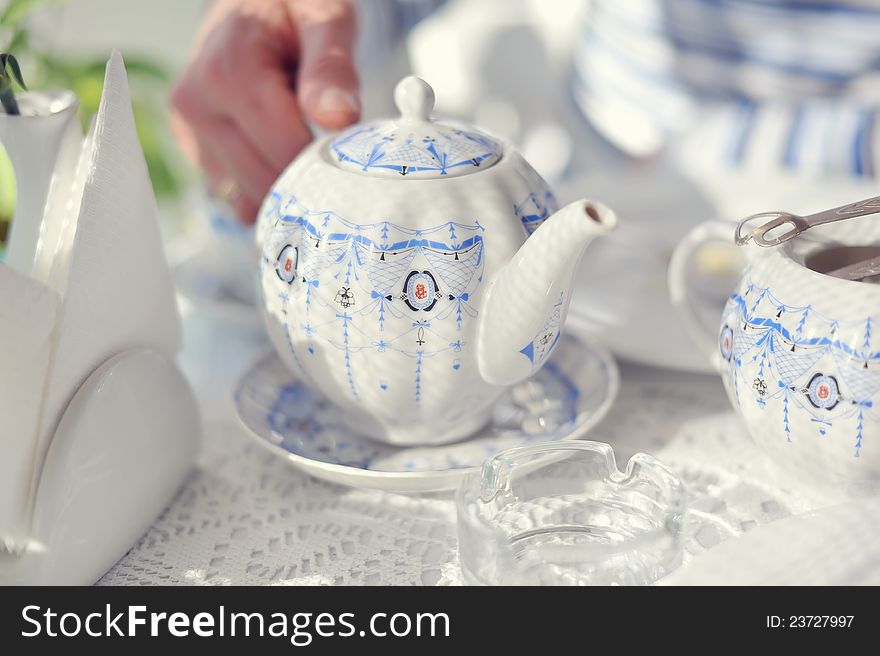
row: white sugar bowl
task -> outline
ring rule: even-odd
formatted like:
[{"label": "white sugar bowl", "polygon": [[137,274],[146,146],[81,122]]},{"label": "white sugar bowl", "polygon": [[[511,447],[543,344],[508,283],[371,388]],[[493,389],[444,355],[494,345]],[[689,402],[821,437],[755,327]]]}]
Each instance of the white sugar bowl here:
[{"label": "white sugar bowl", "polygon": [[[725,306],[719,328],[705,329],[688,304],[698,298],[680,272],[671,277],[690,327],[712,353],[730,399],[756,443],[778,464],[780,473],[787,474],[795,488],[806,494],[814,492],[827,502],[880,490],[880,284],[840,279],[827,272],[880,254],[880,225],[875,217],[824,226],[776,247],[764,249],[752,243],[743,250],[749,263]],[[733,241],[735,223],[712,222],[695,229],[688,238],[686,250],[693,251],[708,240]]]},{"label": "white sugar bowl", "polygon": [[541,367],[557,343],[570,301],[573,273],[588,242],[616,226],[616,215],[601,203],[580,200],[558,211],[554,195],[534,169],[509,145],[469,125],[432,120],[433,90],[422,79],[408,76],[394,90],[400,117],[357,126],[315,141],[280,175],[258,217],[257,238],[262,253],[260,274],[263,309],[272,341],[280,357],[299,378],[328,397],[353,429],[380,441],[396,444],[437,444],[465,438],[489,420],[493,404],[505,388],[530,376]]}]

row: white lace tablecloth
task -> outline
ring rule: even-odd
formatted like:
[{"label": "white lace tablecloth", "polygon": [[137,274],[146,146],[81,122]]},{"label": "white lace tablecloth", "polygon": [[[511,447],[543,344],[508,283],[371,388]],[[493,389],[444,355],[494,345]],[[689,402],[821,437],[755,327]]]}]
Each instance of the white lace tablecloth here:
[{"label": "white lace tablecloth", "polygon": [[[210,313],[198,312],[185,319],[186,345],[180,361],[199,395],[205,421],[205,437],[198,466],[174,501],[141,540],[103,577],[101,584],[201,584],[212,585],[262,584],[363,584],[428,585],[460,583],[454,506],[450,495],[406,496],[340,487],[316,480],[265,452],[236,422],[231,396],[235,379],[250,362],[268,348],[257,327],[249,330]],[[623,364],[621,394],[607,418],[589,436],[612,444],[621,465],[638,450],[654,454],[673,466],[687,481],[691,496],[685,560],[751,528],[808,509],[809,503],[769,484],[774,479],[768,465],[744,433],[730,408],[719,379]]]}]

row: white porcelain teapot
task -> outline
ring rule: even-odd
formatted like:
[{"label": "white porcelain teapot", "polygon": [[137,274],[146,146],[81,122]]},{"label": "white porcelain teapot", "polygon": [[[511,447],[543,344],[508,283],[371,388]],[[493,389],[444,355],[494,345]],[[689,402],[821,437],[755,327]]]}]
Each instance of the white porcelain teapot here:
[{"label": "white porcelain teapot", "polygon": [[420,78],[406,77],[396,87],[395,98],[401,117],[357,126],[313,142],[282,174],[264,203],[258,219],[257,239],[261,249],[261,290],[269,334],[280,356],[297,375],[329,398],[352,428],[375,439],[396,444],[438,444],[469,436],[489,420],[493,403],[505,388],[528,377],[543,365],[559,338],[569,304],[573,274],[584,249],[593,238],[616,227],[615,213],[600,203],[580,200],[558,211],[556,200],[546,183],[512,147],[470,126],[431,120],[434,91]]}]

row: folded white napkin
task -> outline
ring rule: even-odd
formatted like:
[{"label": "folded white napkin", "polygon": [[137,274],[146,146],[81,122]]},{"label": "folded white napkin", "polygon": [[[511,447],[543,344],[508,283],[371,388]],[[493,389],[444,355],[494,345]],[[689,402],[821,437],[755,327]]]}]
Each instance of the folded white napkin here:
[{"label": "folded white napkin", "polygon": [[732,539],[703,553],[662,581],[663,585],[698,585],[743,586],[766,585],[770,586],[797,585],[880,585],[880,555],[876,546],[880,532],[880,505],[875,498],[849,502],[790,517],[754,528],[738,538]]},{"label": "folded white napkin", "polygon": [[[0,369],[0,413],[0,542],[9,551],[19,550],[26,541],[34,496],[43,462],[57,424],[78,387],[104,360],[130,347],[149,347],[171,355],[179,349],[181,337],[172,284],[162,249],[155,200],[136,131],[125,69],[121,56],[114,51],[107,66],[101,103],[95,122],[83,146],[78,175],[74,175],[64,232],[50,266],[35,269],[43,280],[23,279],[4,269],[0,281],[0,340],[5,352]],[[17,396],[5,396],[14,387]],[[6,315],[15,312],[15,321]]]}]

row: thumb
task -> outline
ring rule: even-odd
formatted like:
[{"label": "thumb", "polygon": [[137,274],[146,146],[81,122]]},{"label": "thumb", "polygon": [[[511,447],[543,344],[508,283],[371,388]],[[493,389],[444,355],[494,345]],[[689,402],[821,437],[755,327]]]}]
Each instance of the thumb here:
[{"label": "thumb", "polygon": [[323,129],[339,129],[357,121],[360,115],[360,105],[358,79],[354,63],[354,49],[356,38],[356,18],[354,8],[348,0],[318,0],[290,3],[291,11],[298,28],[300,48],[300,55],[297,78],[297,92],[302,109],[308,118]]}]

